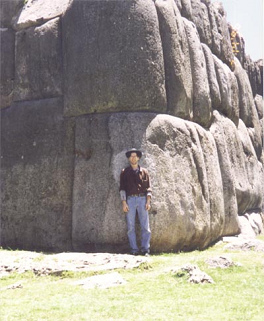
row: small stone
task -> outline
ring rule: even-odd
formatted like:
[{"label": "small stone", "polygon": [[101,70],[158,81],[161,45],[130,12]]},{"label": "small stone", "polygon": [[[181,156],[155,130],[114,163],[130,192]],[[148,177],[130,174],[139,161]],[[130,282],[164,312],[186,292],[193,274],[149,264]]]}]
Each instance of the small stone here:
[{"label": "small stone", "polygon": [[12,289],[23,288],[23,287],[21,283],[17,283],[13,284],[7,287],[7,289]]},{"label": "small stone", "polygon": [[191,283],[199,284],[204,283],[208,283],[212,284],[215,283],[211,277],[207,274],[199,269],[198,266],[189,264],[180,268],[177,273],[181,272],[179,271],[187,272],[189,275],[190,276],[188,280]]},{"label": "small stone", "polygon": [[205,261],[210,267],[215,268],[228,268],[234,266],[241,266],[241,264],[239,263],[235,263],[229,258],[225,256],[218,256],[220,257],[210,258]]}]

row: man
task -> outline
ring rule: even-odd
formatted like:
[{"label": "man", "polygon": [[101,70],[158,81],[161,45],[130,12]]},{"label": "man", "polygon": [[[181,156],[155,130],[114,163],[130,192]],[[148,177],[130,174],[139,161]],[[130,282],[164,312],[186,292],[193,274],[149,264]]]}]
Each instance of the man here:
[{"label": "man", "polygon": [[135,224],[136,212],[138,212],[141,230],[141,253],[146,256],[149,256],[150,246],[150,241],[151,233],[149,225],[149,218],[148,211],[150,210],[151,192],[150,179],[146,169],[139,166],[139,161],[142,156],[142,152],[134,148],[126,152],[126,156],[129,160],[130,166],[122,170],[120,177],[120,195],[121,197],[123,210],[126,214],[128,233],[127,232],[130,246],[131,254],[135,255],[139,254],[136,237]]}]

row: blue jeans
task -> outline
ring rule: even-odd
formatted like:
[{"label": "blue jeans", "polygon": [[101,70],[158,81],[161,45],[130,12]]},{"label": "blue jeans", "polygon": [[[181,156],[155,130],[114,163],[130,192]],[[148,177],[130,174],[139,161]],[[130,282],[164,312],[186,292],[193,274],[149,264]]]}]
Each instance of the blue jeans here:
[{"label": "blue jeans", "polygon": [[149,223],[149,217],[148,212],[145,207],[146,205],[146,196],[128,196],[127,201],[128,206],[129,210],[126,215],[128,231],[127,233],[129,241],[131,252],[137,252],[138,248],[136,238],[135,224],[136,212],[137,210],[140,223],[141,231],[141,250],[144,252],[149,252],[150,245],[150,241],[151,233]]}]

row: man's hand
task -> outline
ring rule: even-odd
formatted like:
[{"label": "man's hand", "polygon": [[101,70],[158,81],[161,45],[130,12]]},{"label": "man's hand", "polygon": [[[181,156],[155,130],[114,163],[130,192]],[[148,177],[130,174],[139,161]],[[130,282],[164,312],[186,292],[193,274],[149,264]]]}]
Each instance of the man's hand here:
[{"label": "man's hand", "polygon": [[126,201],[122,201],[123,212],[124,211],[126,214],[129,210],[129,209],[128,205]]},{"label": "man's hand", "polygon": [[151,199],[151,197],[149,196],[147,196],[146,206],[145,207],[147,211],[149,211],[151,207],[150,203]]}]

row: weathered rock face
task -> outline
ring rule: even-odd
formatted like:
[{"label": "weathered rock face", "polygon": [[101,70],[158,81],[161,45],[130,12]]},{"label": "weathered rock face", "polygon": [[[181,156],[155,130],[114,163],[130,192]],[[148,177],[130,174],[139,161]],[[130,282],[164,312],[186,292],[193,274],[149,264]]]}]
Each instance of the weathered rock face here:
[{"label": "weathered rock face", "polygon": [[224,235],[235,235],[244,229],[246,216],[253,211],[257,234],[264,229],[260,215],[263,205],[263,156],[262,145],[263,115],[261,84],[263,80],[263,62],[253,63],[242,50],[243,39],[236,35],[240,45],[239,54],[234,58],[229,32],[233,30],[227,23],[223,7],[208,0],[122,0],[118,1],[46,0],[29,0],[21,10],[24,1],[3,1],[1,3],[1,101],[1,221],[0,245],[17,248],[50,250],[121,251],[127,250],[126,224],[119,197],[119,176],[121,169],[127,165],[125,151],[132,147],[141,148],[144,153],[141,164],[149,169],[153,187],[152,208],[150,212],[150,223],[152,232],[151,247],[153,251],[188,250],[205,247]]},{"label": "weathered rock face", "polygon": [[15,53],[16,59],[15,63],[16,67],[15,74],[15,83],[14,100],[18,101],[23,100],[29,100],[40,99],[59,96],[62,94],[62,58],[60,28],[60,23],[59,18],[55,18],[38,27],[33,27],[20,31],[16,33],[16,49]]},{"label": "weathered rock face", "polygon": [[261,95],[262,97],[263,95],[263,59],[261,59],[257,61],[256,64],[257,67],[255,68],[258,68],[260,73],[260,77],[258,82],[257,85],[257,94]]},{"label": "weathered rock face", "polygon": [[216,57],[214,57],[215,65],[215,70],[217,78],[219,85],[219,89],[221,97],[220,105],[214,108],[219,111],[223,114],[230,118],[237,126],[239,118],[239,103],[238,90],[238,86],[236,78],[229,68],[220,60]]},{"label": "weathered rock face", "polygon": [[[156,250],[162,251],[198,248],[203,248],[215,239],[222,231],[225,218],[222,182],[216,147],[213,137],[210,133],[194,123],[170,116],[165,115],[130,113],[118,113],[92,116],[85,116],[78,119],[76,123],[76,149],[80,155],[75,163],[75,174],[73,204],[73,243],[75,249],[82,250],[94,244],[99,246],[103,244],[120,245],[124,244],[126,239],[126,229],[125,216],[120,213],[120,199],[118,194],[119,176],[121,169],[126,166],[125,151],[128,146],[135,146],[144,150],[146,155],[142,160],[142,165],[147,167],[153,180],[153,201],[151,213],[152,240]],[[239,230],[238,225],[234,224],[231,229],[234,234]],[[98,190],[100,190],[100,197],[106,202],[98,202]],[[237,211],[233,211],[234,221],[237,216]],[[131,138],[130,132],[137,133]]]},{"label": "weathered rock face", "polygon": [[[258,161],[248,133],[245,125],[241,119],[239,123],[238,130],[232,122],[228,119],[216,112],[214,113],[215,119],[213,125],[211,126],[211,130],[215,138],[218,149],[219,161],[222,168],[222,175],[225,186],[226,195],[225,199],[227,205],[225,210],[227,214],[229,210],[232,214],[232,209],[242,215],[248,208],[261,208],[263,190],[262,189],[262,183],[260,179],[262,175],[262,165]],[[236,199],[238,208],[233,206],[232,195],[234,199]]]},{"label": "weathered rock face", "polygon": [[0,38],[1,58],[0,91],[0,97],[1,107],[7,107],[12,104],[15,73],[15,43],[14,38],[15,36],[13,31],[4,27],[3,29],[0,29]]},{"label": "weathered rock face", "polygon": [[[153,212],[157,213],[152,221],[157,235],[153,234],[153,242],[157,243],[159,250],[202,248],[210,243],[218,235],[222,233],[225,219],[222,181],[217,178],[220,173],[216,147],[213,137],[210,133],[194,123],[184,121],[174,117],[159,115],[150,123],[146,131],[146,150],[148,156],[146,162],[154,179],[153,186],[157,192],[153,195],[157,202],[153,202]],[[238,226],[233,226],[234,234],[238,230]],[[155,174],[156,167],[161,169]],[[166,225],[166,229],[159,228]]]},{"label": "weathered rock face", "polygon": [[249,129],[250,136],[256,152],[259,159],[262,153],[262,139],[261,126],[259,120],[258,113],[255,105],[249,80],[247,76],[245,71],[241,66],[237,59],[235,61],[236,68],[235,69],[235,75],[237,79],[239,90],[239,116],[245,124]]},{"label": "weathered rock face", "polygon": [[74,136],[72,120],[62,118],[62,98],[44,100],[16,103],[10,108],[3,110],[1,116],[2,144],[1,152],[2,156],[1,162],[2,168],[1,180],[2,196],[1,219],[1,229],[2,245],[6,246],[26,248],[42,248],[50,250],[66,250],[71,247],[71,240],[69,236],[71,232],[71,203],[73,172]]},{"label": "weathered rock face", "polygon": [[153,0],[127,1],[121,1],[73,1],[62,20],[64,63],[64,82],[65,96],[64,101],[65,115],[73,116],[96,112],[135,110],[155,110],[159,112],[166,112],[165,80],[164,73],[163,56],[157,14]]},{"label": "weathered rock face", "polygon": [[25,0],[11,0],[13,1],[7,0],[1,0],[0,5],[0,28],[10,28],[12,25],[14,19],[18,13],[21,8],[23,7],[24,1]]},{"label": "weathered rock face", "polygon": [[167,99],[168,113],[172,114],[179,117],[187,119],[191,119],[193,114],[192,108],[193,106],[193,87],[191,65],[188,42],[182,18],[178,9],[174,1],[161,1],[159,0],[155,2],[159,19],[160,30],[163,49],[164,60],[166,79]]},{"label": "weathered rock face", "polygon": [[[72,0],[28,0],[24,6],[23,9],[19,15],[12,19],[13,21],[13,28],[16,30],[20,30],[25,29],[29,27],[36,26],[40,25],[65,13]],[[24,0],[20,0],[21,3],[25,2]],[[19,0],[14,1],[19,2]]]},{"label": "weathered rock face", "polygon": [[192,68],[193,90],[193,121],[194,121],[206,127],[210,126],[211,116],[211,104],[210,91],[208,81],[206,65],[205,59],[202,47],[200,43],[198,33],[194,24],[183,18],[187,37],[189,43],[191,63]]}]

